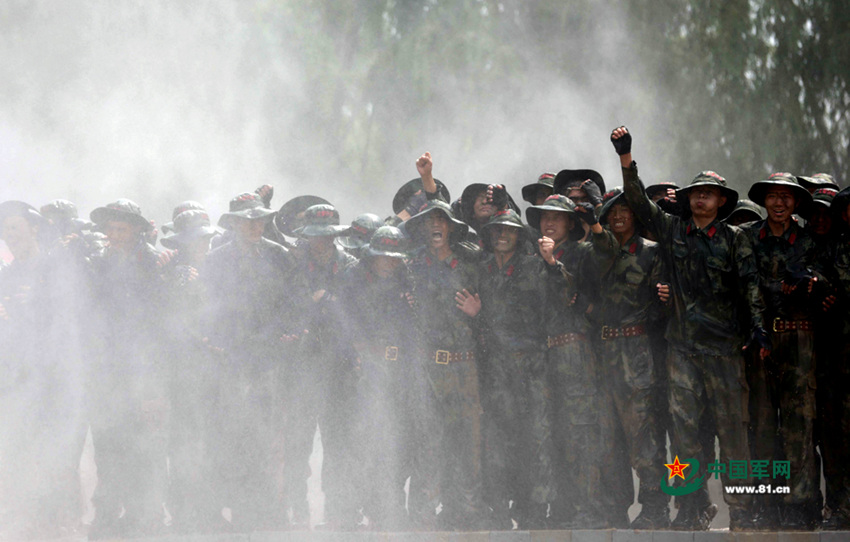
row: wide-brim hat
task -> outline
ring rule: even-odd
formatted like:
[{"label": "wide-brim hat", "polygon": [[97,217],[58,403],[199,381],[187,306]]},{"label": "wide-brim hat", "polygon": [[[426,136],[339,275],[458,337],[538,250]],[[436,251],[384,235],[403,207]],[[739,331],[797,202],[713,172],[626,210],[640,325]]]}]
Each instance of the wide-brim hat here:
[{"label": "wide-brim hat", "polygon": [[755,182],[750,188],[748,192],[748,197],[754,202],[759,205],[764,206],[765,196],[770,187],[783,186],[791,189],[794,194],[797,205],[794,212],[804,218],[808,217],[811,211],[812,197],[810,193],[807,189],[800,185],[796,177],[789,173],[773,173],[768,179]]},{"label": "wide-brim hat", "polygon": [[[393,213],[398,214],[405,208],[411,196],[420,190],[424,190],[421,178],[414,178],[402,185],[394,196],[392,203]],[[434,180],[437,187],[437,192],[442,200],[446,202],[450,202],[451,198],[449,190],[440,180],[435,178]]]},{"label": "wide-brim hat", "polygon": [[356,250],[361,248],[370,241],[371,237],[378,229],[384,225],[383,221],[378,215],[371,213],[364,213],[355,217],[345,235],[338,237],[337,242],[344,248],[350,250]]},{"label": "wide-brim hat", "polygon": [[563,169],[555,176],[553,186],[555,194],[559,194],[566,195],[565,189],[577,181],[580,183],[586,180],[591,180],[599,187],[600,193],[604,194],[606,191],[604,180],[600,173],[594,170],[588,169],[577,169],[575,170]]},{"label": "wide-brim hat", "polygon": [[454,226],[453,231],[449,235],[450,242],[465,240],[470,227],[465,223],[455,218],[450,206],[445,202],[438,200],[429,200],[416,215],[404,222],[404,231],[411,237],[416,240],[420,240],[421,236],[421,229],[424,225],[425,220],[430,214],[437,213],[443,213]]},{"label": "wide-brim hat", "polygon": [[517,229],[519,233],[518,243],[522,242],[525,238],[527,234],[525,226],[517,213],[510,209],[497,211],[480,230],[480,237],[485,246],[489,250],[493,249],[490,237],[490,231],[497,226],[505,226]]},{"label": "wide-brim hat", "polygon": [[178,249],[182,246],[190,244],[196,240],[203,237],[211,237],[220,233],[222,231],[211,225],[210,219],[206,211],[200,210],[188,210],[178,214],[174,221],[174,228],[171,234],[160,239],[160,243],[167,248],[172,249]]},{"label": "wide-brim hat", "polygon": [[607,217],[614,205],[618,204],[622,204],[627,205],[624,192],[621,192],[609,198],[603,205],[599,215],[599,222],[603,225],[607,223]]},{"label": "wide-brim hat", "polygon": [[76,205],[71,201],[63,199],[55,199],[42,206],[39,211],[44,218],[51,219],[58,221],[77,219],[79,215]]},{"label": "wide-brim hat", "polygon": [[728,221],[737,215],[742,214],[750,215],[753,219],[745,221],[748,222],[758,220],[763,220],[765,217],[765,212],[764,208],[750,199],[743,198],[738,201],[734,210],[726,219]]},{"label": "wide-brim hat", "polygon": [[279,210],[275,218],[275,224],[280,232],[289,237],[296,237],[295,230],[303,225],[301,221],[303,214],[309,207],[320,204],[331,205],[329,201],[318,196],[312,195],[302,195],[288,200]]},{"label": "wide-brim hat", "polygon": [[798,176],[796,177],[801,186],[808,190],[819,188],[832,188],[836,190],[840,190],[840,186],[831,175],[824,173],[818,173],[811,176]]},{"label": "wide-brim hat", "polygon": [[830,208],[833,201],[838,192],[835,188],[828,187],[816,189],[812,194],[812,205],[819,205]]},{"label": "wide-brim hat", "polygon": [[235,197],[230,201],[229,208],[229,212],[222,214],[218,221],[218,225],[223,228],[232,229],[233,221],[237,219],[250,220],[260,220],[265,221],[272,220],[276,214],[276,211],[265,207],[260,197],[257,194],[245,192]]},{"label": "wide-brim hat", "polygon": [[50,223],[32,206],[22,201],[9,200],[0,204],[0,235],[2,235],[2,222],[7,218],[13,216],[19,216],[25,218],[30,224],[38,226],[46,226]]},{"label": "wide-brim hat", "polygon": [[193,210],[198,210],[205,211],[206,209],[204,205],[199,202],[192,200],[186,200],[177,205],[173,210],[172,215],[172,220],[162,224],[160,228],[162,233],[166,234],[174,231],[174,221],[178,215],[186,211]]},{"label": "wide-brim hat", "polygon": [[679,190],[679,186],[675,183],[671,182],[661,182],[651,185],[647,186],[645,190],[646,195],[651,199],[660,192],[665,192],[669,189]]},{"label": "wide-brim hat", "polygon": [[[474,208],[475,200],[480,192],[486,191],[489,185],[482,183],[471,183],[465,187],[460,198],[461,218],[467,222],[474,220]],[[508,208],[515,211],[521,216],[521,210],[507,191]]]},{"label": "wide-brim hat", "polygon": [[677,200],[683,208],[683,216],[690,216],[689,193],[691,189],[701,186],[712,186],[720,189],[722,194],[727,200],[725,204],[718,209],[717,219],[725,219],[734,209],[737,203],[739,197],[737,192],[726,185],[726,179],[712,171],[702,171],[691,182],[688,186],[681,188],[676,191]]},{"label": "wide-brim hat", "polygon": [[331,204],[319,204],[308,207],[304,212],[302,221],[304,225],[294,230],[293,233],[298,237],[317,237],[338,236],[349,230],[348,226],[340,225],[340,220],[338,211]]},{"label": "wide-brim hat", "polygon": [[550,188],[554,193],[554,179],[555,175],[552,173],[545,173],[540,175],[537,182],[523,186],[521,190],[521,193],[523,200],[534,205],[535,203],[534,198],[539,188]]},{"label": "wide-brim hat", "polygon": [[149,221],[142,216],[139,206],[130,200],[126,199],[120,199],[116,201],[95,209],[90,214],[91,221],[98,226],[102,226],[108,222],[112,221],[129,223],[138,227],[144,232],[152,231],[153,227]]},{"label": "wide-brim hat", "polygon": [[382,226],[375,231],[368,243],[364,245],[364,254],[371,257],[379,256],[383,256],[400,259],[407,259],[409,256],[408,251],[409,245],[409,241],[403,232],[398,227],[388,226]]}]

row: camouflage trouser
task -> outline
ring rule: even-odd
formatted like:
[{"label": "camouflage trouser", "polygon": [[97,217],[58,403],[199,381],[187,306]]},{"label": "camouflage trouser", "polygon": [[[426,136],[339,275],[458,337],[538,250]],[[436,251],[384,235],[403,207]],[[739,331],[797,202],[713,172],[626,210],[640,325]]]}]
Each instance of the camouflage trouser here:
[{"label": "camouflage trouser", "polygon": [[753,441],[751,447],[755,459],[779,458],[791,461],[791,476],[789,480],[778,479],[776,483],[790,486],[790,494],[784,495],[782,500],[785,504],[816,505],[819,499],[819,472],[813,436],[815,419],[816,389],[814,346],[814,334],[810,331],[790,331],[772,334],[772,355],[764,361],[754,355],[751,360],[751,391],[750,408]]},{"label": "camouflage trouser", "polygon": [[481,419],[482,410],[479,397],[479,383],[476,363],[468,361],[451,362],[447,364],[436,363],[434,356],[424,359],[426,375],[430,383],[433,400],[426,422],[425,454],[421,478],[426,485],[424,491],[431,496],[430,502],[422,506],[434,510],[440,501],[443,506],[439,521],[446,529],[474,530],[486,520],[486,509],[482,499],[481,452],[482,448]]},{"label": "camouflage trouser", "polygon": [[[718,436],[720,444],[720,462],[728,466],[722,477],[724,486],[749,485],[750,481],[729,478],[728,467],[730,461],[749,461],[750,457],[747,434],[749,389],[745,378],[743,358],[739,355],[719,356],[686,353],[671,347],[668,352],[669,398],[672,426],[671,455],[678,456],[682,462],[689,458],[695,458],[700,462],[701,474],[705,473],[708,463],[714,456],[714,450],[704,450],[703,435],[713,433]],[[752,501],[751,497],[745,494],[725,493],[724,497],[731,510],[747,509]],[[696,493],[676,498],[682,502],[693,500],[701,504],[709,502],[706,483]],[[700,428],[707,422],[713,424],[713,428]]]},{"label": "camouflage trouser", "polygon": [[845,516],[850,517],[850,337],[841,337],[843,344],[836,349],[839,354],[831,360],[830,367],[826,369],[825,374],[829,379],[829,386],[823,392],[824,402],[818,404],[819,416],[823,421],[821,440],[827,491],[827,501],[833,510],[840,510]]},{"label": "camouflage trouser", "polygon": [[484,414],[482,418],[484,441],[484,485],[486,500],[497,514],[507,517],[509,500],[515,501],[512,517],[520,522],[521,528],[526,519],[543,520],[546,515],[546,504],[555,501],[551,415],[545,379],[545,352],[508,352],[503,350],[490,354],[482,365],[482,380],[481,398]]},{"label": "camouflage trouser", "polygon": [[[236,368],[221,380],[220,395],[220,407],[216,430],[214,463],[223,505],[232,509],[232,521],[237,530],[274,529],[284,524],[285,513],[282,494],[283,487],[284,405],[280,392],[280,366],[247,371]],[[251,360],[241,360],[247,365]]]},{"label": "camouflage trouser", "polygon": [[595,358],[590,343],[584,339],[563,345],[550,348],[547,355],[547,376],[553,404],[552,431],[555,450],[555,463],[558,498],[552,508],[555,521],[564,524],[576,523],[580,526],[595,526],[606,523],[607,512],[616,506],[615,488],[607,487],[602,471],[607,457],[612,453],[613,421],[613,407],[607,390],[599,385]]},{"label": "camouflage trouser", "polygon": [[639,501],[647,506],[664,507],[669,499],[660,489],[659,482],[665,475],[665,432],[657,411],[658,393],[657,374],[648,336],[630,337],[602,341],[602,355],[605,369],[604,380],[610,389],[619,425],[625,435],[631,465],[637,472],[640,479]]}]

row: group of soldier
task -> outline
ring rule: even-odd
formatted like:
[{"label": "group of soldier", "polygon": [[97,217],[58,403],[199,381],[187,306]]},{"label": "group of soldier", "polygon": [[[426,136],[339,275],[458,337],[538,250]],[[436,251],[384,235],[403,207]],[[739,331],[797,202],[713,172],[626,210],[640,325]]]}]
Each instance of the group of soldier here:
[{"label": "group of soldier", "polygon": [[[70,201],[56,200],[37,209],[17,200],[0,204],[0,235],[15,258],[0,271],[0,387],[0,513],[6,534],[23,537],[58,536],[79,524],[79,463],[86,432],[91,431],[97,469],[92,539],[176,532],[243,532],[310,527],[307,483],[317,426],[323,449],[324,528],[336,530],[707,529],[717,511],[704,484],[689,493],[669,468],[689,460],[722,476],[732,530],[849,528],[848,474],[850,315],[850,195],[828,175],[798,176],[780,172],[752,184],[745,201],[716,172],[704,171],[684,188],[665,182],[644,187],[631,154],[632,135],[622,126],[610,134],[622,168],[623,188],[607,191],[601,175],[587,168],[544,175],[522,189],[526,221],[503,185],[470,184],[456,201],[434,176],[428,152],[416,161],[419,177],[400,187],[389,218],[363,214],[345,227],[331,203],[317,196],[296,196],[275,212],[269,185],[234,197],[215,227],[203,205],[189,200],[176,207],[156,250],[157,231],[129,199],[98,207],[83,221]],[[790,489],[783,495],[754,495],[727,489],[760,483],[758,471],[735,477],[730,463],[786,460],[791,468],[772,483]],[[631,522],[626,512],[635,499],[631,470],[638,476],[640,512]],[[821,461],[826,480],[825,496],[819,490]],[[678,511],[671,523],[671,493]]]}]

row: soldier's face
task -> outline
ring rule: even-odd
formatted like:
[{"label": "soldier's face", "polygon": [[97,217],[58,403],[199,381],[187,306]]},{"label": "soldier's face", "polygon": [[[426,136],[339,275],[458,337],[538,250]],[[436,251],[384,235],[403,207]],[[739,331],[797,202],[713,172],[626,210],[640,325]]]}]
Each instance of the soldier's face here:
[{"label": "soldier's face", "polygon": [[790,219],[796,207],[796,198],[791,188],[782,186],[770,187],[765,194],[764,205],[767,211],[769,221],[779,223],[783,223]]},{"label": "soldier's face", "polygon": [[491,237],[490,240],[495,253],[509,254],[515,251],[519,233],[518,228],[500,225],[492,227],[490,233]]},{"label": "soldier's face", "polygon": [[689,190],[689,202],[692,213],[695,217],[708,218],[716,216],[719,209],[726,203],[727,199],[722,193],[719,187],[708,186],[699,186]]},{"label": "soldier's face", "polygon": [[556,245],[567,239],[569,232],[572,227],[572,223],[570,218],[567,213],[556,211],[542,211],[540,221],[540,228],[542,235],[548,237],[554,241]]},{"label": "soldier's face", "polygon": [[812,232],[818,235],[825,235],[829,233],[832,225],[832,218],[829,212],[829,209],[821,205],[814,205],[815,208],[809,220]]},{"label": "soldier's face", "polygon": [[334,249],[334,236],[320,236],[318,237],[311,237],[306,240],[306,245],[309,253],[313,256],[318,256],[326,254]]},{"label": "soldier's face", "polygon": [[611,231],[616,234],[630,234],[634,232],[634,214],[628,206],[618,203],[611,208],[608,215],[608,222]]},{"label": "soldier's face", "polygon": [[478,220],[485,220],[494,214],[495,210],[492,204],[487,201],[487,195],[486,190],[476,196],[473,208],[474,217]]},{"label": "soldier's face", "polygon": [[540,187],[536,190],[534,198],[534,205],[540,205],[544,202],[547,197],[551,196],[553,192],[552,188],[550,188],[543,186],[545,187]]},{"label": "soldier's face", "polygon": [[401,259],[380,255],[373,258],[371,268],[374,274],[382,278],[387,278],[393,275],[401,262]]},{"label": "soldier's face", "polygon": [[21,216],[9,216],[2,222],[2,238],[6,243],[10,251],[18,258],[20,254],[27,253],[37,245],[37,227],[30,224],[28,220]]},{"label": "soldier's face", "polygon": [[134,247],[138,241],[141,231],[139,227],[129,223],[121,221],[107,221],[103,228],[103,231],[107,238],[109,247],[118,250],[128,250]]},{"label": "soldier's face", "polygon": [[448,247],[449,239],[449,235],[451,231],[451,224],[448,218],[441,212],[431,212],[426,216],[425,225],[427,243],[430,249],[435,250],[439,250]]},{"label": "soldier's face", "polygon": [[233,229],[240,240],[245,243],[258,243],[261,239],[265,226],[265,222],[261,220],[253,220],[245,218],[233,218]]}]

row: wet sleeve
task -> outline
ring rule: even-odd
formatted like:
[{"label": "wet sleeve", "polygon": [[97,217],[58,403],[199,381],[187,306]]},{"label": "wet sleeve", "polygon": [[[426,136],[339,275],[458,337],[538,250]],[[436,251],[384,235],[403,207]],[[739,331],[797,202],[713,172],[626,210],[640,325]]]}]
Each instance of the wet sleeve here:
[{"label": "wet sleeve", "polygon": [[653,234],[655,238],[660,240],[664,238],[664,233],[670,230],[673,222],[671,216],[666,213],[647,196],[642,182],[639,178],[636,163],[632,162],[630,168],[622,168],[624,186],[627,202],[642,224]]},{"label": "wet sleeve", "polygon": [[759,286],[759,278],[751,238],[740,230],[735,227],[735,261],[740,289],[740,293],[743,297],[748,307],[751,321],[750,331],[757,328],[765,329],[764,316],[766,306],[762,292]]}]

